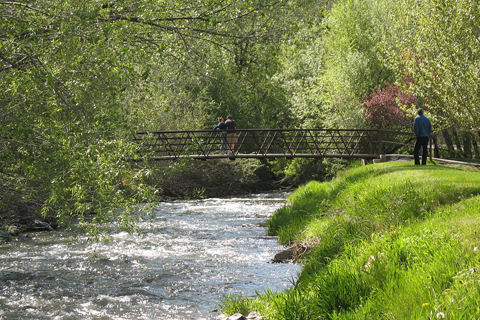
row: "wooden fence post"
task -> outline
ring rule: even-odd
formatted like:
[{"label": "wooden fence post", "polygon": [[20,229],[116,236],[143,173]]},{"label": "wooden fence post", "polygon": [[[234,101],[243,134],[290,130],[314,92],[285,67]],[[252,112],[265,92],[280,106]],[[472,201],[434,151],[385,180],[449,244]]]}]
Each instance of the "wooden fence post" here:
[{"label": "wooden fence post", "polygon": [[383,138],[382,131],[384,130],[380,129],[378,131],[378,154],[379,158],[380,156],[383,152]]}]

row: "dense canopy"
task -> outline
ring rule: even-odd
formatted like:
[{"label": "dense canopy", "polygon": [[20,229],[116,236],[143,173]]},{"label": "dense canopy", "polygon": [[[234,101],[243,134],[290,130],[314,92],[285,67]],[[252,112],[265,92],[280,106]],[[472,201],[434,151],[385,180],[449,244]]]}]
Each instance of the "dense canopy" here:
[{"label": "dense canopy", "polygon": [[151,200],[162,187],[148,182],[153,171],[147,163],[132,164],[125,160],[138,157],[130,136],[139,130],[201,129],[213,127],[217,116],[233,115],[242,128],[289,127],[360,128],[385,126],[384,120],[392,113],[399,117],[395,127],[401,130],[411,130],[409,122],[418,106],[424,106],[438,130],[472,130],[478,133],[480,67],[479,63],[480,5],[474,0],[325,0],[319,1],[239,0],[168,0],[84,1],[22,0],[0,2],[0,213],[7,214],[40,211],[58,216],[62,221],[96,212],[97,221],[118,217],[127,227],[130,216],[117,208],[138,209],[138,205]]}]

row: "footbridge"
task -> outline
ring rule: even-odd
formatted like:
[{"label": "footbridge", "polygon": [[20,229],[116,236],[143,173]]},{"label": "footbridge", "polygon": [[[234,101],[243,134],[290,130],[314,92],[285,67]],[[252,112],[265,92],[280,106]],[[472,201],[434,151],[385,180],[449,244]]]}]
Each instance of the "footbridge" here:
[{"label": "footbridge", "polygon": [[164,131],[146,132],[138,132],[134,139],[140,146],[140,152],[151,160],[173,160],[186,157],[203,160],[228,158],[232,160],[246,158],[270,159],[275,158],[328,158],[361,159],[370,160],[380,158],[380,154],[391,153],[411,153],[414,140],[413,133],[387,130],[335,129],[239,129],[230,132],[214,130]]}]

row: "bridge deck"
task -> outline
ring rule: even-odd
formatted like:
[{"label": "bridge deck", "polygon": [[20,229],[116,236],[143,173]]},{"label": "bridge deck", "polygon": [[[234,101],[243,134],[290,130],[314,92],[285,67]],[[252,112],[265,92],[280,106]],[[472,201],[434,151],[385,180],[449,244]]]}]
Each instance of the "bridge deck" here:
[{"label": "bridge deck", "polygon": [[371,159],[378,158],[383,153],[386,144],[395,144],[397,149],[403,146],[412,146],[407,142],[401,142],[386,141],[385,137],[395,141],[401,136],[404,140],[411,139],[413,134],[409,133],[380,130],[351,130],[329,129],[239,129],[231,132],[212,130],[172,131],[138,132],[135,137],[135,141],[139,143],[143,153],[147,153],[150,160],[173,160],[188,157],[196,159],[249,158],[353,158]]}]

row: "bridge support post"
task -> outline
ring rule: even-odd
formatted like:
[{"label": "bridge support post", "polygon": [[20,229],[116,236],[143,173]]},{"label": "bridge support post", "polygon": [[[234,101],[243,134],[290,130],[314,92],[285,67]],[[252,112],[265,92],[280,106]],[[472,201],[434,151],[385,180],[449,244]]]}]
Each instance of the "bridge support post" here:
[{"label": "bridge support post", "polygon": [[387,162],[388,160],[387,155],[385,154],[381,154],[378,156],[381,156],[377,159],[373,159],[373,163],[375,164],[378,163]]},{"label": "bridge support post", "polygon": [[373,162],[374,164],[373,159],[361,159],[361,164],[364,166],[369,164],[373,164]]}]

